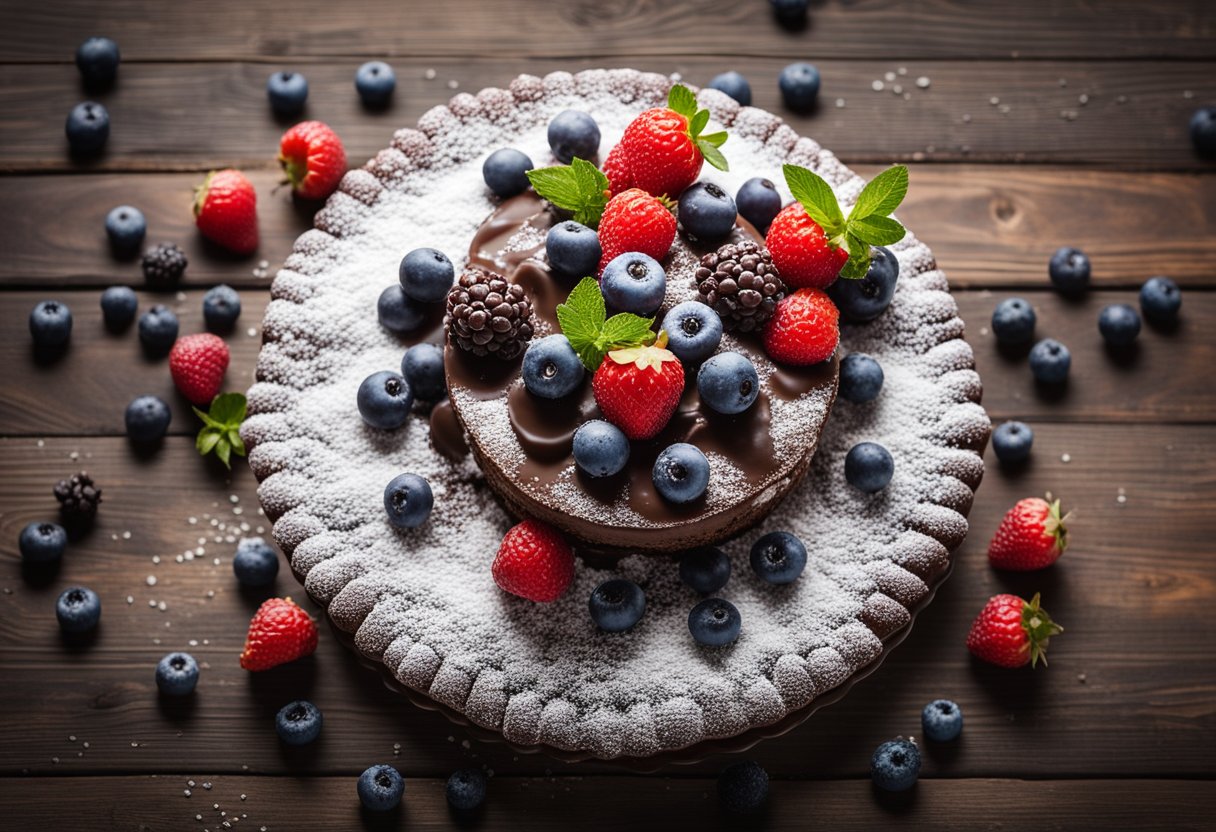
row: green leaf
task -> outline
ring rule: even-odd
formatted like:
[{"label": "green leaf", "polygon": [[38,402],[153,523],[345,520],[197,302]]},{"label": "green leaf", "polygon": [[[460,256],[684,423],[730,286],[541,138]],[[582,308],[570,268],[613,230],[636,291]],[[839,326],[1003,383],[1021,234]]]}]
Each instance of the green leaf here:
[{"label": "green leaf", "polygon": [[710,118],[709,110],[701,109],[696,112],[689,122],[689,133],[695,138],[700,134],[708,123]]},{"label": "green leaf", "polygon": [[192,406],[193,411],[204,424],[207,427],[221,428],[224,426],[211,418],[208,414],[203,412],[197,407]]},{"label": "green leaf", "polygon": [[851,233],[846,233],[846,244],[850,256],[840,271],[840,277],[847,279],[859,279],[864,278],[869,268],[871,257],[869,245]]},{"label": "green leaf", "polygon": [[675,84],[669,92],[668,101],[668,108],[691,120],[697,111],[697,104],[695,96],[689,88],[681,84]]},{"label": "green leaf", "polygon": [[238,425],[245,419],[247,404],[246,397],[240,393],[224,393],[215,397],[211,403],[209,413],[210,418],[216,422],[225,426]]},{"label": "green leaf", "polygon": [[534,169],[527,172],[528,179],[538,194],[559,208],[572,212],[576,221],[593,228],[597,226],[608,200],[607,192],[610,187],[606,176],[593,163],[575,157],[570,165]]},{"label": "green leaf", "polygon": [[199,432],[196,441],[196,448],[200,454],[205,455],[211,452],[221,437],[221,433],[205,428]]},{"label": "green leaf", "polygon": [[221,438],[215,445],[215,452],[217,456],[227,468],[231,469],[230,459],[231,447],[225,439]]},{"label": "green leaf", "polygon": [[902,225],[890,217],[875,215],[858,218],[850,218],[847,225],[848,231],[856,237],[868,244],[876,246],[882,246],[891,245],[901,240],[906,235],[906,231]]},{"label": "green leaf", "polygon": [[785,164],[783,170],[786,182],[796,200],[801,203],[809,216],[822,227],[829,239],[838,236],[844,229],[844,218],[834,193],[828,183],[816,174],[804,168],[795,165]]},{"label": "green leaf", "polygon": [[595,277],[585,277],[572,290],[565,303],[559,304],[556,309],[559,326],[586,367],[594,372],[603,356],[596,344],[606,318],[606,306]]},{"label": "green leaf", "polygon": [[727,131],[719,131],[719,132],[698,137],[699,142],[704,142],[719,148],[729,137]]},{"label": "green leaf", "polygon": [[899,164],[884,171],[872,179],[862,190],[850,214],[850,221],[872,216],[886,217],[896,210],[906,195],[908,188],[908,168]]},{"label": "green leaf", "polygon": [[204,424],[196,437],[196,448],[203,457],[212,452],[230,469],[230,456],[234,451],[240,456],[245,456],[245,447],[239,435],[239,429],[247,414],[247,401],[245,395],[240,393],[227,393],[216,396],[211,403],[209,412],[205,413],[196,407],[192,409]]},{"label": "green leaf", "polygon": [[598,340],[605,353],[617,349],[640,345],[653,335],[651,328],[654,322],[653,318],[645,318],[629,313],[619,313],[610,318],[605,322]]},{"label": "green leaf", "polygon": [[716,145],[698,139],[697,145],[705,161],[718,170],[729,171],[729,164],[725,157]]},{"label": "green leaf", "polygon": [[246,449],[237,429],[231,429],[226,435],[227,440],[232,447],[234,453],[242,457],[246,456]]}]

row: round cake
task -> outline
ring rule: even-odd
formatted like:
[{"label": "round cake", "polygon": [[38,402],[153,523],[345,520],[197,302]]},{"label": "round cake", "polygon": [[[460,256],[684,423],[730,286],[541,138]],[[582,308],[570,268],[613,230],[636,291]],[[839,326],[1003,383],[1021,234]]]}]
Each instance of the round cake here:
[{"label": "round cake", "polygon": [[[534,506],[511,499],[488,460],[507,461],[483,434],[475,456],[461,427],[473,419],[452,366],[453,401],[416,409],[405,426],[388,432],[364,425],[355,394],[368,375],[400,366],[403,349],[418,340],[441,340],[439,315],[406,338],[385,331],[376,318],[377,298],[396,279],[398,262],[411,249],[433,246],[463,266],[488,217],[505,208],[482,181],[482,161],[498,147],[519,148],[540,165],[553,164],[545,129],[555,115],[571,107],[594,115],[608,149],[640,111],[664,103],[673,80],[623,69],[518,77],[506,88],[459,95],[392,139],[363,169],[349,172],[276,276],[263,327],[264,341],[243,430],[263,506],[297,577],[364,658],[445,711],[525,749],[546,749],[571,757],[656,758],[737,741],[810,712],[872,667],[906,629],[950,567],[950,552],[962,541],[989,431],[972,356],[945,279],[927,248],[910,233],[891,248],[901,269],[893,303],[876,321],[842,327],[840,353],[865,352],[880,361],[886,378],[880,397],[865,405],[833,400],[835,363],[802,392],[816,405],[788,422],[801,444],[776,436],[787,401],[768,390],[771,447],[810,464],[799,482],[796,460],[774,498],[753,518],[711,531],[732,562],[732,577],[720,594],[739,609],[743,630],[732,646],[708,649],[689,638],[688,615],[701,596],[680,581],[675,554],[692,538],[639,537],[633,555],[579,557],[572,584],[557,602],[538,604],[504,593],[489,570],[504,534]],[[704,89],[697,100],[731,136],[725,147],[732,173],[704,173],[731,193],[745,177],[764,176],[778,183],[783,162],[818,172],[847,206],[866,184],[830,154],[773,115]],[[798,581],[778,586],[758,580],[747,563],[752,542],[769,531],[789,531],[807,544],[808,564]],[[589,619],[587,599],[597,584],[619,576],[645,591],[645,616],[627,633],[604,633]],[[384,485],[404,471],[426,478],[435,496],[429,520],[415,529],[396,529],[385,516]],[[882,492],[866,494],[845,483],[844,454],[862,441],[881,442],[895,459],[894,477]],[[500,399],[497,442],[519,441]]]}]

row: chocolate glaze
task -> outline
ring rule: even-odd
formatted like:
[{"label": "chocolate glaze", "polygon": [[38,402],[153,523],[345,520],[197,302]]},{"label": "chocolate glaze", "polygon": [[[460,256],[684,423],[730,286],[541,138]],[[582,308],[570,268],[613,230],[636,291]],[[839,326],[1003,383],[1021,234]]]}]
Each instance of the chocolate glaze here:
[{"label": "chocolate glaze", "polygon": [[[818,437],[812,434],[799,455],[777,457],[771,434],[772,399],[791,401],[818,389],[834,396],[838,365],[836,358],[813,367],[784,367],[771,363],[755,335],[739,335],[737,348],[748,356],[767,379],[753,407],[736,416],[721,415],[701,406],[695,383],[695,369],[686,368],[686,387],[676,413],[660,435],[649,441],[632,443],[630,463],[619,475],[604,479],[589,478],[573,467],[572,440],[576,428],[588,419],[601,418],[588,376],[578,391],[558,401],[538,399],[523,388],[519,360],[508,362],[477,358],[449,345],[445,351],[449,388],[482,400],[503,399],[512,428],[526,458],[521,465],[492,459],[478,440],[477,425],[468,425],[461,415],[458,400],[453,409],[471,436],[474,453],[495,489],[514,512],[547,520],[582,540],[607,549],[667,551],[718,541],[758,521],[804,474]],[[469,264],[501,273],[526,288],[538,320],[557,332],[556,306],[564,301],[574,283],[552,275],[545,261],[544,236],[559,218],[548,204],[530,191],[507,201],[481,225],[470,246]],[[651,473],[655,458],[667,445],[681,441],[693,443],[709,455],[725,457],[743,474],[737,498],[711,508],[703,501],[683,506],[671,505],[654,492]],[[594,505],[626,505],[640,518],[629,525],[593,518]],[[573,484],[593,503],[579,507],[553,490],[556,484]],[[763,238],[741,220],[733,238]],[[680,236],[676,243],[698,254],[709,249]],[[692,280],[691,275],[669,271],[668,280]]]},{"label": "chocolate glaze", "polygon": [[458,462],[468,455],[469,449],[463,429],[451,404],[451,399],[447,398],[433,406],[430,416],[430,441],[433,448],[442,455],[451,461]]}]

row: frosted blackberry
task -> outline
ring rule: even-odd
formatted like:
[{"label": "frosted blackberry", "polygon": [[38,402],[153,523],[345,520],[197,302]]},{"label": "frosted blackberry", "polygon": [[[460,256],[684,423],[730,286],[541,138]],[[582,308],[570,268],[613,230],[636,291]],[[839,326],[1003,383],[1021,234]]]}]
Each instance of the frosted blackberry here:
[{"label": "frosted blackberry", "polygon": [[102,499],[102,490],[96,486],[93,480],[87,473],[82,471],[67,479],[59,481],[54,487],[53,492],[65,516],[83,518],[90,518],[94,516]]},{"label": "frosted blackberry", "polygon": [[772,316],[777,304],[785,295],[786,291],[767,249],[752,240],[739,243],[729,243],[704,256],[695,274],[695,279],[701,300],[717,312],[727,331],[749,332],[757,330]]},{"label": "frosted blackberry", "polygon": [[522,286],[510,283],[500,274],[470,268],[462,274],[456,286],[451,289],[447,297],[447,312],[445,323],[449,339],[462,349],[478,356],[494,355],[503,360],[513,360],[523,352],[533,334],[532,305]]},{"label": "frosted blackberry", "polygon": [[145,251],[142,260],[142,269],[146,282],[154,288],[171,288],[179,282],[188,264],[187,256],[177,245],[169,243],[163,243],[151,247]]}]

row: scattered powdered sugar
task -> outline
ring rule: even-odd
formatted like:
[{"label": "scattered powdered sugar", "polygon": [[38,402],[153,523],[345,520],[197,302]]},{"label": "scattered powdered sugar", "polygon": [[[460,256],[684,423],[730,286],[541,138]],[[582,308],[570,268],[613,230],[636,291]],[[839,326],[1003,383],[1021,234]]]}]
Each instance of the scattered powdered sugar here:
[{"label": "scattered powdered sugar", "polygon": [[[543,136],[549,117],[571,106],[594,114],[609,148],[635,113],[664,99],[670,79],[626,69],[516,78],[509,89],[462,93],[424,115],[417,130],[404,130],[362,170],[350,172],[277,275],[263,326],[264,341],[243,433],[273,532],[312,595],[364,653],[382,662],[397,679],[519,744],[541,744],[602,757],[646,756],[773,722],[840,685],[881,653],[882,639],[902,627],[948,566],[949,552],[966,534],[965,515],[984,468],[978,454],[989,432],[973,362],[954,303],[928,249],[910,235],[894,248],[902,267],[894,306],[872,325],[843,328],[843,350],[868,352],[882,363],[886,379],[882,395],[870,405],[836,404],[807,477],[760,526],[726,545],[734,575],[721,593],[742,611],[743,634],[732,648],[702,649],[688,636],[687,615],[699,596],[680,583],[673,558],[633,555],[609,565],[581,563],[565,597],[545,606],[506,595],[494,585],[489,567],[509,520],[470,459],[455,465],[431,449],[424,412],[393,433],[366,428],[355,409],[355,389],[370,372],[399,366],[402,348],[375,320],[376,296],[394,280],[401,253],[417,246],[436,246],[460,263],[479,224],[493,207],[479,172],[485,155],[503,144],[518,147],[540,165],[553,163]],[[817,169],[848,203],[864,184],[831,155],[772,116],[707,89],[699,98],[730,131],[731,174],[705,173],[732,192],[743,179],[760,174],[780,183],[779,164],[786,160]],[[586,599],[597,583],[616,574],[638,582],[647,594],[647,613],[632,633],[600,634],[587,616]],[[751,573],[746,553],[757,536],[773,528],[793,531],[807,543],[811,559],[801,579],[783,588],[762,583]],[[435,493],[435,509],[420,529],[396,531],[384,519],[383,485],[403,470],[423,475]],[[883,493],[865,496],[843,482],[843,456],[850,446],[865,439],[883,443],[896,459],[895,479]],[[773,419],[790,427],[774,439],[780,449],[797,439],[797,419]]]}]

